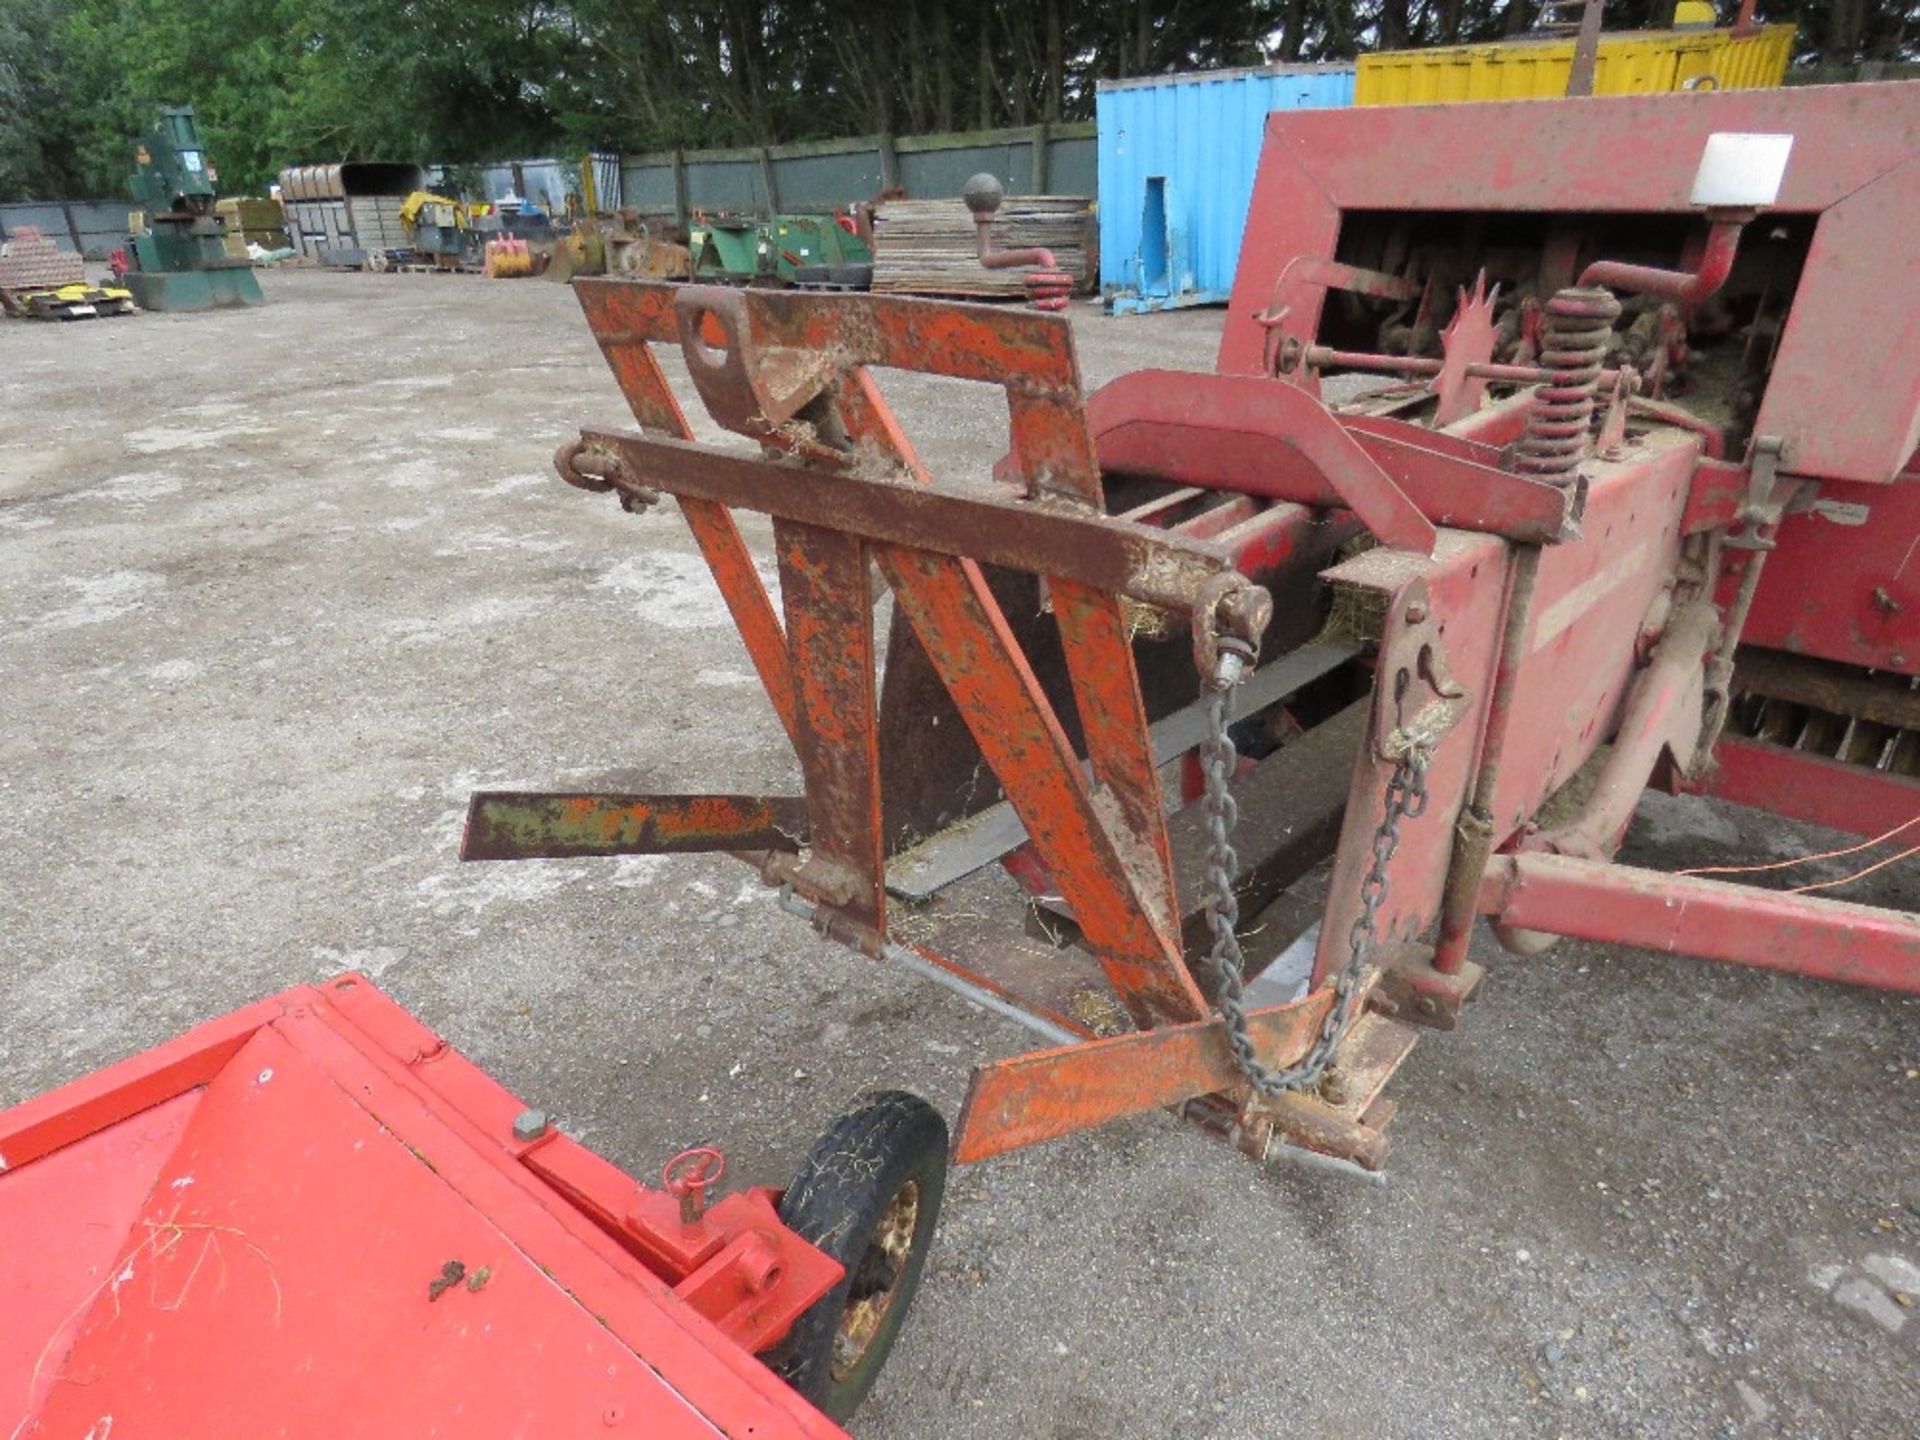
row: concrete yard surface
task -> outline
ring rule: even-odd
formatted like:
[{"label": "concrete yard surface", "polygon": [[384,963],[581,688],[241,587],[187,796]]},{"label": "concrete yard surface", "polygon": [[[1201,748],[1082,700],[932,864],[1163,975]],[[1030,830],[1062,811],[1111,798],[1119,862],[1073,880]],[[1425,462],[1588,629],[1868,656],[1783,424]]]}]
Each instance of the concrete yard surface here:
[{"label": "concrete yard surface", "polygon": [[[726,1145],[738,1179],[780,1184],[825,1120],[868,1087],[912,1087],[954,1114],[972,1063],[1033,1047],[1022,1029],[817,938],[736,863],[716,858],[460,866],[454,854],[467,795],[478,786],[792,792],[796,767],[695,547],[670,506],[640,518],[558,482],[549,456],[583,424],[628,424],[620,397],[566,287],[539,281],[264,272],[260,310],[57,325],[0,321],[0,1106],[26,1098],[275,989],[357,967],[491,1072],[638,1177],[688,1143]],[[1920,1432],[1920,1004],[1910,999],[1569,942],[1523,963],[1481,940],[1490,981],[1456,1033],[1424,1040],[1399,1078],[1391,1182],[1379,1189],[1294,1164],[1261,1167],[1160,1113],[955,1173],[927,1281],[890,1366],[851,1429],[864,1440],[964,1437],[1909,1437]],[[1833,837],[1729,807],[1649,797],[1628,855],[1654,867],[1748,863],[1832,848]],[[982,475],[1004,448],[1004,409],[967,386],[883,376],[930,465]],[[1210,367],[1218,311],[1113,321],[1076,306],[1073,323],[1090,384],[1143,365]],[[1837,893],[1910,910],[1920,898],[1911,861]],[[1847,874],[1846,860],[1809,865],[1809,879]]]}]

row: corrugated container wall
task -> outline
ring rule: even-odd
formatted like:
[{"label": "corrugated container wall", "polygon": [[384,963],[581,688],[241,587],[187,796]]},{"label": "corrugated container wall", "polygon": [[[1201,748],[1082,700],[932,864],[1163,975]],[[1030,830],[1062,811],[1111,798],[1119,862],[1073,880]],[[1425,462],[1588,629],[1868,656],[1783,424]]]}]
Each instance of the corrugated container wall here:
[{"label": "corrugated container wall", "polygon": [[[1161,290],[1164,303],[1224,302],[1231,289],[1267,115],[1270,111],[1344,106],[1353,102],[1354,72],[1351,67],[1291,66],[1101,82],[1096,95],[1101,284],[1104,290]],[[1165,232],[1175,236],[1170,256],[1160,228],[1143,223],[1151,191],[1167,209]],[[1157,232],[1143,259],[1143,237],[1150,227]],[[1171,268],[1163,283],[1151,272]]]},{"label": "corrugated container wall", "polygon": [[[1574,40],[1534,38],[1501,43],[1374,53],[1360,57],[1354,104],[1367,105],[1558,97],[1565,93],[1574,55]],[[1593,92],[1600,95],[1664,92],[1704,87],[1722,89],[1770,88],[1781,84],[1792,53],[1795,29],[1792,24],[1766,25],[1743,37],[1728,29],[1683,31],[1605,32],[1600,36]]]}]

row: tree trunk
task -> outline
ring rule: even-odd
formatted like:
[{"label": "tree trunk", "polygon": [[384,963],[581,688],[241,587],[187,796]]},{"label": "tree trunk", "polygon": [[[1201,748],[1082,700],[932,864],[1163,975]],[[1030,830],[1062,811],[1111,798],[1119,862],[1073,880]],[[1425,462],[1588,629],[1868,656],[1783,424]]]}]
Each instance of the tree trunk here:
[{"label": "tree trunk", "polygon": [[1864,0],[1832,0],[1828,13],[1826,33],[1821,53],[1822,65],[1851,65],[1857,57],[1863,18]]},{"label": "tree trunk", "polygon": [[1286,63],[1297,63],[1300,59],[1305,39],[1306,11],[1306,0],[1287,0],[1283,13],[1281,37],[1278,50],[1279,58]]},{"label": "tree trunk", "polygon": [[920,7],[916,0],[908,0],[905,6],[907,22],[906,89],[907,108],[910,126],[914,131],[923,132],[931,127],[931,109],[930,88],[927,71],[926,34],[921,22]]},{"label": "tree trunk", "polygon": [[1064,84],[1065,60],[1061,0],[1046,0],[1045,24],[1046,69],[1043,119],[1051,124],[1061,119]]},{"label": "tree trunk", "polygon": [[996,112],[995,93],[996,88],[992,58],[991,24],[989,16],[983,13],[978,18],[977,83],[977,105],[976,128],[981,130],[992,129]]},{"label": "tree trunk", "polygon": [[934,0],[931,20],[934,39],[933,63],[935,68],[934,117],[935,128],[941,132],[951,131],[954,123],[954,93],[953,35],[948,21],[946,0]]},{"label": "tree trunk", "polygon": [[1383,0],[1380,12],[1380,26],[1381,48],[1391,50],[1405,49],[1408,41],[1408,0]]}]

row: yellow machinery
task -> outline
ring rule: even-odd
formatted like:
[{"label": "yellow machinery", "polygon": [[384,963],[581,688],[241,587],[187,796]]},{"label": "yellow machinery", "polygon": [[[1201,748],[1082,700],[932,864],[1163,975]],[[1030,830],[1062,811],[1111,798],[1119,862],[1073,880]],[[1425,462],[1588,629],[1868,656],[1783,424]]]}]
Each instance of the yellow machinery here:
[{"label": "yellow machinery", "polygon": [[472,215],[469,207],[460,201],[422,189],[411,192],[399,207],[399,219],[416,255],[444,269],[457,269],[472,262],[479,253],[478,238],[472,228]]},{"label": "yellow machinery", "polygon": [[71,320],[136,313],[132,293],[127,289],[116,286],[93,286],[83,282],[38,289],[15,291],[0,291],[0,313],[25,318],[55,320]]}]

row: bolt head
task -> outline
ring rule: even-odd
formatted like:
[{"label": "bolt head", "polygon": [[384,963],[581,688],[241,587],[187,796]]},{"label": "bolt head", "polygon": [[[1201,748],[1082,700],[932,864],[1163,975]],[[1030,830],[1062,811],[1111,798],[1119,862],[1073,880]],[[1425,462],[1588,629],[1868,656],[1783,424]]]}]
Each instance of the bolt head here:
[{"label": "bolt head", "polygon": [[512,1126],[512,1135],[515,1140],[527,1142],[540,1138],[550,1129],[550,1118],[546,1112],[538,1109],[527,1109],[519,1114],[515,1119]]},{"label": "bolt head", "polygon": [[1418,624],[1424,622],[1427,618],[1429,613],[1426,605],[1419,601],[1413,601],[1407,605],[1405,612],[1406,621],[1411,624]]}]

